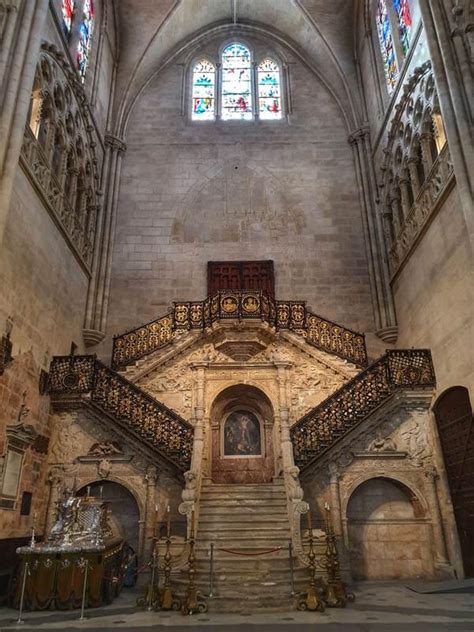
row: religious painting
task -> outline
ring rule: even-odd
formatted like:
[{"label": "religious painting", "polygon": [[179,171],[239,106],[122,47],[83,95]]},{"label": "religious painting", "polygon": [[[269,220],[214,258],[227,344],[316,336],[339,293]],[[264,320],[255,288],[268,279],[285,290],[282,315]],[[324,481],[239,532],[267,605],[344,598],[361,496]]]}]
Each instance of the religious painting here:
[{"label": "religious painting", "polygon": [[252,412],[245,410],[238,410],[231,413],[227,418],[224,425],[223,442],[223,452],[224,456],[261,456],[261,439],[260,424],[257,418]]}]

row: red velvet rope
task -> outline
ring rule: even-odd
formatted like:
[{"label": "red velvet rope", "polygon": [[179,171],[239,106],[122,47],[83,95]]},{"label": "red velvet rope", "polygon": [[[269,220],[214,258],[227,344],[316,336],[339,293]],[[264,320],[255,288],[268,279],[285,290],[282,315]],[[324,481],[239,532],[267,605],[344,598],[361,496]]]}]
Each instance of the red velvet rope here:
[{"label": "red velvet rope", "polygon": [[230,549],[222,548],[217,548],[218,551],[224,552],[235,555],[246,556],[256,556],[277,552],[282,550],[282,547],[277,547],[277,548],[251,553],[244,553],[240,551],[235,551]]}]

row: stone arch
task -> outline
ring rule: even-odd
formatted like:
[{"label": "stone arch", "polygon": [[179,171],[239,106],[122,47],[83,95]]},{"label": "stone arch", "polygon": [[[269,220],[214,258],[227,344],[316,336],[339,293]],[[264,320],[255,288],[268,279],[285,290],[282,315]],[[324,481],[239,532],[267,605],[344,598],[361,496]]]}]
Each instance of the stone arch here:
[{"label": "stone arch", "polygon": [[432,535],[425,504],[414,487],[397,477],[380,474],[364,476],[355,483],[347,494],[344,509],[351,571],[354,579],[396,579],[406,577],[427,577],[433,574],[432,557]]},{"label": "stone arch", "polygon": [[91,495],[98,496],[102,493],[104,499],[110,502],[110,508],[111,512],[110,523],[114,532],[125,540],[130,545],[134,552],[138,554],[140,542],[140,525],[144,511],[143,504],[135,490],[122,479],[115,477],[106,479],[98,479],[94,478],[88,481],[78,489],[77,495],[84,495],[90,486]]},{"label": "stone arch", "polygon": [[274,455],[274,440],[273,407],[269,398],[259,387],[248,384],[237,383],[223,388],[213,400],[210,411],[211,433],[211,473],[213,481],[217,483],[257,483],[270,482],[275,472]]}]

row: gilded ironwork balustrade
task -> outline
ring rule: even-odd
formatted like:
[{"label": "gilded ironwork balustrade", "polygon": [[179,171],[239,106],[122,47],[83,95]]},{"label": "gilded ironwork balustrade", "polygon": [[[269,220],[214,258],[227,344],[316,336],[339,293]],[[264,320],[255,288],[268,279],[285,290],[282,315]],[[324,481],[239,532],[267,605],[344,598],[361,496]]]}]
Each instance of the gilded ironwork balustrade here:
[{"label": "gilded ironwork balustrade", "polygon": [[193,427],[178,415],[96,359],[95,355],[87,356],[63,356],[53,358],[50,369],[49,382],[49,391],[52,396],[71,395],[89,395],[88,402],[111,416],[116,422],[130,431],[169,460],[181,470],[186,471],[190,467],[193,443]]},{"label": "gilded ironwork balustrade", "polygon": [[363,420],[400,388],[434,387],[435,383],[435,375],[429,350],[391,350],[343,386],[332,395],[301,418],[291,429],[291,436],[296,464],[302,469],[306,467],[346,433]]},{"label": "gilded ironwork balustrade", "polygon": [[203,301],[187,302],[175,302],[170,312],[162,317],[115,337],[113,342],[112,365],[115,369],[121,368],[167,345],[183,334],[191,330],[203,330],[218,321],[235,319],[240,320],[258,319],[277,329],[288,329],[303,337],[311,345],[344,358],[360,366],[366,366],[367,359],[364,335],[341,326],[308,311],[304,301],[274,301],[266,293],[259,291],[232,291],[221,291],[214,296]]}]

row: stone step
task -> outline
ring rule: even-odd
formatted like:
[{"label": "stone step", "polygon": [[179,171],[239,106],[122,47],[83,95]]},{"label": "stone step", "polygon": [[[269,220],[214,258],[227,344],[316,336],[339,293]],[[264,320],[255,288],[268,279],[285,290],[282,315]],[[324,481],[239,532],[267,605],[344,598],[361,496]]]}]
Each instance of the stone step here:
[{"label": "stone step", "polygon": [[282,509],[286,510],[287,506],[287,502],[284,498],[276,497],[275,498],[263,499],[260,497],[246,497],[240,498],[220,498],[216,497],[202,498],[200,504],[201,508],[200,513],[203,508],[208,509],[224,508],[226,509],[239,508],[257,509],[262,508],[267,509]]},{"label": "stone step", "polygon": [[227,513],[219,514],[205,514],[200,513],[199,520],[200,529],[203,526],[223,525],[230,523],[234,525],[238,524],[243,526],[250,522],[256,530],[267,527],[272,524],[277,524],[278,526],[289,525],[289,520],[286,513],[278,514],[253,514],[245,512],[238,514],[237,513],[231,514]]},{"label": "stone step", "polygon": [[276,491],[277,492],[285,492],[285,487],[283,482],[279,483],[263,483],[259,484],[255,483],[241,484],[221,484],[203,485],[201,490],[203,494],[212,493],[229,493],[233,495],[236,494],[246,494],[250,492],[267,493]]},{"label": "stone step", "polygon": [[[209,542],[214,541],[225,542],[230,546],[233,542],[242,541],[253,542],[265,540],[264,541],[270,542],[270,548],[280,546],[282,542],[288,542],[290,539],[290,534],[288,529],[278,529],[272,528],[256,530],[250,527],[244,528],[236,526],[228,525],[228,527],[221,527],[214,529],[204,529],[198,531],[198,536],[201,541]],[[236,548],[234,545],[230,548]]]}]

